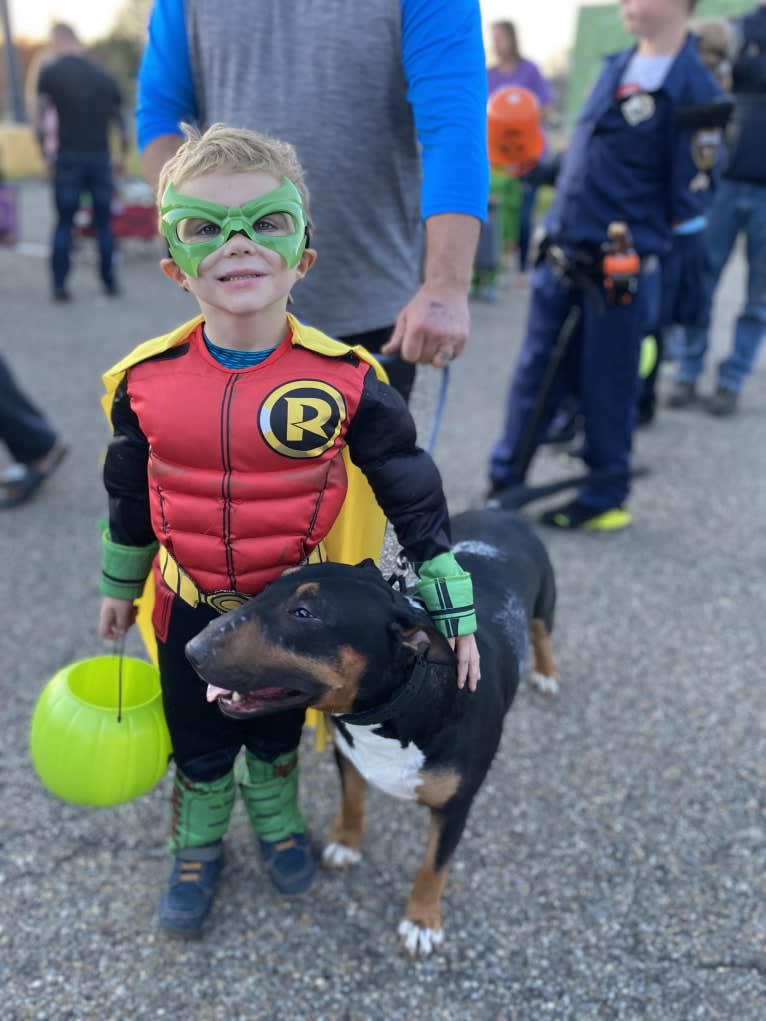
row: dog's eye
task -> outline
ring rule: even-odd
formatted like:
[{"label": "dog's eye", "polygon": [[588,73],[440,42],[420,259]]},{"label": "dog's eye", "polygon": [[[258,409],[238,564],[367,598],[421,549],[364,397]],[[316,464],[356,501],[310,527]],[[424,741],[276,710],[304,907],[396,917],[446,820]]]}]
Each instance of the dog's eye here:
[{"label": "dog's eye", "polygon": [[310,619],[315,616],[304,606],[299,606],[294,608],[289,611],[292,616],[297,617],[303,619]]}]

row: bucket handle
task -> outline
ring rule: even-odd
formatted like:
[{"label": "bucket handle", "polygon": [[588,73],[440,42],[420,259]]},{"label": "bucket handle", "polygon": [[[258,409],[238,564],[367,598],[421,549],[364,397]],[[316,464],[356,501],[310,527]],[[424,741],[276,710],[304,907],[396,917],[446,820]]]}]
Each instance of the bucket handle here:
[{"label": "bucket handle", "polygon": [[122,723],[123,676],[123,664],[125,643],[126,637],[124,632],[115,643],[115,650],[118,658],[117,671],[117,722]]}]

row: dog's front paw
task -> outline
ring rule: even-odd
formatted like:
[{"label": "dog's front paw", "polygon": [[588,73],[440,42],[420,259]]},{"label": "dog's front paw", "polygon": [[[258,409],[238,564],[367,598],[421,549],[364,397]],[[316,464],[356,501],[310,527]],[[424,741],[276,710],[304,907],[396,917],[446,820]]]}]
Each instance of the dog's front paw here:
[{"label": "dog's front paw", "polygon": [[427,957],[443,942],[444,934],[442,929],[432,929],[421,926],[405,918],[399,923],[398,934],[404,947],[412,957]]},{"label": "dog's front paw", "polygon": [[361,860],[362,856],[359,851],[341,843],[332,842],[326,845],[322,853],[322,863],[325,868],[332,869],[343,869],[358,864]]},{"label": "dog's front paw", "polygon": [[529,683],[535,690],[548,697],[552,697],[559,694],[560,688],[558,680],[554,677],[545,675],[536,671],[532,671],[529,676]]}]

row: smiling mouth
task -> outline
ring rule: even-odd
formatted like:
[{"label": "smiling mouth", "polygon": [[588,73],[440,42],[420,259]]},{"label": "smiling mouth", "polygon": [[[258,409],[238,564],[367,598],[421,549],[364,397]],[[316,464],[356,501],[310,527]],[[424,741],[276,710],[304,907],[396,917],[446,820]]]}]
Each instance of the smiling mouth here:
[{"label": "smiling mouth", "polygon": [[314,699],[304,691],[283,687],[270,687],[247,693],[240,693],[208,684],[206,698],[208,702],[215,702],[222,713],[232,718],[244,718],[310,705]]},{"label": "smiling mouth", "polygon": [[220,282],[228,282],[263,278],[266,274],[253,271],[242,271],[224,275],[218,278]]}]

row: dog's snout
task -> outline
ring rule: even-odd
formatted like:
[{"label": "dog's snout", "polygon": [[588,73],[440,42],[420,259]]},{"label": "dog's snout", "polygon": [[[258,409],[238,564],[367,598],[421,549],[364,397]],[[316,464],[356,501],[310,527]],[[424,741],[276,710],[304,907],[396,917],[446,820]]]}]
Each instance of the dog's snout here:
[{"label": "dog's snout", "polygon": [[208,655],[208,643],[203,639],[201,635],[197,635],[186,643],[185,649],[185,653],[188,660],[195,670],[201,669],[204,665]]}]

